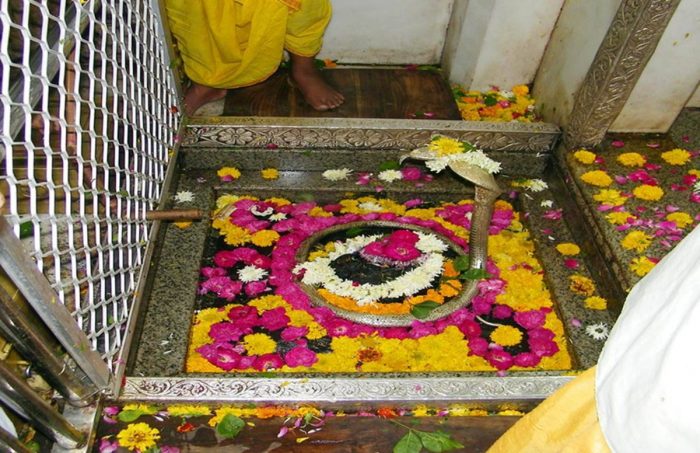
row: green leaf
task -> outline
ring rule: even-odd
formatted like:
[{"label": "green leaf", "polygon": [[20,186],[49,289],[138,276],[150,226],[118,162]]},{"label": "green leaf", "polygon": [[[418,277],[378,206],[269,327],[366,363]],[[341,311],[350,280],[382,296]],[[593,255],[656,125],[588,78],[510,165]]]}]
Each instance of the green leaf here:
[{"label": "green leaf", "polygon": [[460,272],[469,269],[469,256],[463,255],[461,255],[456,258],[453,262],[453,267],[454,265],[455,270],[460,271]]},{"label": "green leaf", "polygon": [[489,273],[482,269],[470,269],[460,274],[460,279],[477,280],[483,279],[491,277]]},{"label": "green leaf", "polygon": [[483,101],[486,106],[492,106],[498,103],[498,100],[496,96],[490,95],[488,95],[484,97],[484,101]]},{"label": "green leaf", "polygon": [[441,305],[433,301],[427,301],[416,305],[411,308],[411,313],[415,318],[419,319],[423,319],[427,318],[432,311]]},{"label": "green leaf", "polygon": [[225,438],[233,438],[237,436],[245,426],[245,422],[240,418],[231,414],[228,414],[217,424],[216,429],[217,434]]},{"label": "green leaf", "polygon": [[393,448],[393,453],[419,453],[422,448],[421,440],[412,429],[402,438],[399,441]]},{"label": "green leaf", "polygon": [[36,441],[32,440],[24,444],[24,445],[27,449],[33,453],[40,453],[41,449],[41,448],[40,444]]},{"label": "green leaf", "polygon": [[136,420],[141,416],[145,414],[145,412],[138,410],[122,410],[117,416],[118,420],[126,423],[130,423]]},{"label": "green leaf", "polygon": [[436,453],[446,452],[454,450],[458,448],[464,448],[464,446],[455,440],[451,439],[450,435],[441,431],[432,432],[425,432],[417,431],[417,435],[419,436],[423,446],[424,447],[431,452]]},{"label": "green leaf", "polygon": [[364,229],[361,227],[353,227],[346,230],[345,234],[348,238],[357,236],[363,233]]},{"label": "green leaf", "polygon": [[379,171],[392,170],[396,170],[401,168],[401,165],[396,161],[385,161],[379,165]]},{"label": "green leaf", "polygon": [[29,221],[25,221],[19,225],[19,231],[21,240],[22,239],[30,236],[33,235],[34,229],[34,227],[33,222]]}]

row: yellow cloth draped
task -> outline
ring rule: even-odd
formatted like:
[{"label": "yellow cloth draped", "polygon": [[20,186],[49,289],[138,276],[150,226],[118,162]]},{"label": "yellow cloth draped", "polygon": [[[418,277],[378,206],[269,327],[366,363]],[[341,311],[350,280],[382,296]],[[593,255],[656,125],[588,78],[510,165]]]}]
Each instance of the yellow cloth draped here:
[{"label": "yellow cloth draped", "polygon": [[588,370],[558,390],[532,411],[526,415],[514,425],[489,449],[487,453],[538,453],[563,452],[609,453],[610,450],[599,425],[595,397],[595,367]]},{"label": "yellow cloth draped", "polygon": [[171,30],[177,42],[187,76],[194,82],[216,88],[231,88],[252,85],[268,78],[279,66],[285,49],[292,53],[303,56],[313,56],[320,52],[323,34],[331,16],[331,6],[328,0],[164,0]]}]

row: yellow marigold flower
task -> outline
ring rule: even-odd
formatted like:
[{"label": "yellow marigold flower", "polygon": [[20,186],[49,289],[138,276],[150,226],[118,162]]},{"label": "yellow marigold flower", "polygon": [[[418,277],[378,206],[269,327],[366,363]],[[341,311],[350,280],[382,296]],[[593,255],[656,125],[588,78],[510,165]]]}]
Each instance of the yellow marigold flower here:
[{"label": "yellow marigold flower", "polygon": [[626,235],[621,242],[621,245],[626,249],[630,250],[634,250],[638,252],[642,252],[648,248],[651,243],[652,237],[641,231],[632,231]]},{"label": "yellow marigold flower", "polygon": [[556,246],[557,251],[563,255],[572,256],[580,254],[580,249],[578,245],[571,243],[561,243]]},{"label": "yellow marigold flower", "polygon": [[[273,309],[279,307],[290,308],[290,306],[281,296],[273,295],[267,295],[255,299],[246,304],[257,308],[259,315],[265,311]],[[225,308],[225,313],[229,312],[228,304]]]},{"label": "yellow marigold flower", "polygon": [[237,168],[233,167],[222,167],[217,171],[217,175],[221,178],[225,178],[226,177],[230,178],[234,180],[239,178],[241,175],[241,173]]},{"label": "yellow marigold flower", "polygon": [[230,406],[226,407],[222,407],[215,410],[215,416],[211,418],[208,422],[209,426],[214,427],[223,420],[224,417],[229,414],[238,417],[249,414],[244,414],[244,408],[231,407]]},{"label": "yellow marigold flower", "polygon": [[435,152],[440,156],[443,156],[453,154],[460,153],[464,151],[464,145],[459,141],[451,138],[445,137],[439,137],[432,140],[428,145],[428,149]]},{"label": "yellow marigold flower", "polygon": [[653,269],[656,264],[648,258],[644,256],[640,256],[642,257],[637,257],[632,260],[629,267],[637,276],[643,277]]},{"label": "yellow marigold flower", "polygon": [[584,164],[592,164],[595,160],[597,156],[593,152],[583,149],[577,151],[573,154],[575,159]]},{"label": "yellow marigold flower", "polygon": [[646,164],[646,160],[641,154],[634,152],[624,153],[619,155],[616,160],[621,164],[625,166],[632,167],[641,167]]},{"label": "yellow marigold flower", "polygon": [[603,310],[607,309],[607,299],[597,296],[592,296],[585,299],[584,303],[585,307],[590,309],[597,310]]},{"label": "yellow marigold flower", "polygon": [[517,96],[525,96],[529,94],[529,89],[527,85],[517,85],[512,88],[512,92]]},{"label": "yellow marigold flower", "polygon": [[280,235],[276,231],[272,230],[259,230],[251,236],[250,241],[255,245],[261,247],[267,247],[275,243],[279,239]]},{"label": "yellow marigold flower", "polygon": [[244,336],[241,343],[245,348],[248,355],[262,355],[275,352],[277,344],[272,338],[265,334],[261,333],[255,333]]},{"label": "yellow marigold flower", "polygon": [[613,206],[619,206],[624,204],[627,199],[622,195],[620,191],[612,189],[601,189],[597,194],[593,196],[594,199],[602,204]]},{"label": "yellow marigold flower", "polygon": [[633,215],[628,212],[620,211],[622,212],[611,212],[606,215],[606,219],[612,224],[617,225],[622,225],[628,222],[628,219],[636,220],[636,216]]},{"label": "yellow marigold flower", "polygon": [[124,429],[117,434],[117,438],[119,446],[126,448],[131,451],[136,450],[143,452],[156,445],[156,441],[160,439],[160,433],[156,428],[152,428],[146,423],[138,423],[130,424]]},{"label": "yellow marigold flower", "polygon": [[197,322],[210,323],[214,323],[223,321],[228,319],[228,311],[234,306],[239,306],[236,304],[232,304],[222,308],[209,308],[203,309],[197,313],[196,318]]},{"label": "yellow marigold flower", "polygon": [[218,198],[216,202],[216,206],[217,210],[219,210],[243,198],[235,195],[230,195],[226,194],[228,195],[223,195]]},{"label": "yellow marigold flower", "polygon": [[211,411],[208,407],[200,405],[173,405],[167,407],[167,411],[170,416],[177,417],[191,417],[211,415]]},{"label": "yellow marigold flower", "polygon": [[683,229],[688,226],[692,224],[694,220],[690,215],[684,212],[676,212],[667,214],[666,219],[675,223],[677,227]]},{"label": "yellow marigold flower", "polygon": [[317,206],[309,210],[308,215],[315,217],[331,217],[334,215],[330,212],[325,210],[321,207]]},{"label": "yellow marigold flower", "polygon": [[600,170],[595,170],[584,173],[581,177],[581,180],[591,185],[599,187],[606,187],[610,185],[613,181],[611,177],[604,171]]},{"label": "yellow marigold flower", "polygon": [[633,195],[638,198],[643,200],[652,201],[656,201],[662,198],[665,192],[660,187],[644,184],[637,187],[633,190]]},{"label": "yellow marigold flower", "polygon": [[693,175],[699,177],[700,177],[700,169],[690,169],[688,172],[689,175]]},{"label": "yellow marigold flower", "polygon": [[287,200],[287,199],[275,197],[272,197],[265,200],[267,202],[277,204],[278,206],[282,206],[291,204],[291,201]]},{"label": "yellow marigold flower", "polygon": [[518,344],[522,341],[522,332],[518,329],[512,326],[505,325],[501,325],[494,330],[490,335],[491,341],[502,346],[514,346]]},{"label": "yellow marigold flower", "polygon": [[423,417],[430,416],[431,412],[429,408],[425,405],[417,405],[412,411],[412,415],[415,417]]},{"label": "yellow marigold flower", "polygon": [[279,172],[277,169],[273,168],[266,168],[262,170],[261,171],[261,175],[263,179],[270,180],[275,180],[279,178]]},{"label": "yellow marigold flower", "polygon": [[690,160],[691,154],[686,150],[678,148],[665,152],[661,154],[661,158],[669,164],[672,165],[678,165],[678,166],[686,164]]},{"label": "yellow marigold flower", "polygon": [[524,412],[518,410],[512,409],[505,409],[498,412],[499,417],[500,416],[523,416]]},{"label": "yellow marigold flower", "polygon": [[570,281],[569,289],[574,293],[586,296],[592,296],[595,291],[595,285],[592,280],[587,277],[577,274],[576,274],[569,277]]}]

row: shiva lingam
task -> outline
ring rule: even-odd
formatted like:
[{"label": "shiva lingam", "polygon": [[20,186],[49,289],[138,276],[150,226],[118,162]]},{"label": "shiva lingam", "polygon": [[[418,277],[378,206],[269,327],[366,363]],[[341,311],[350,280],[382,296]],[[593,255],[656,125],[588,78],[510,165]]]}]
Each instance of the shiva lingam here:
[{"label": "shiva lingam", "polygon": [[[430,170],[437,172],[449,167],[456,175],[475,185],[474,208],[471,219],[468,255],[461,246],[448,237],[423,226],[387,220],[360,221],[331,227],[308,237],[297,252],[297,270],[303,274],[300,285],[315,305],[329,308],[337,315],[353,322],[382,327],[394,327],[409,326],[418,319],[422,321],[436,321],[469,304],[477,292],[478,277],[460,281],[458,293],[439,304],[432,302],[429,310],[414,311],[399,313],[374,313],[364,307],[379,303],[396,303],[423,290],[421,300],[430,299],[425,290],[442,280],[445,261],[468,263],[468,268],[463,264],[460,270],[475,275],[483,273],[487,258],[488,230],[496,199],[503,192],[493,176],[500,168],[500,164],[492,160],[471,144],[436,135],[427,146],[416,149],[400,158],[400,162],[409,159],[424,161]],[[344,263],[356,271],[357,276],[340,268],[337,263]],[[335,303],[352,300],[357,308],[349,308],[347,303]]]}]

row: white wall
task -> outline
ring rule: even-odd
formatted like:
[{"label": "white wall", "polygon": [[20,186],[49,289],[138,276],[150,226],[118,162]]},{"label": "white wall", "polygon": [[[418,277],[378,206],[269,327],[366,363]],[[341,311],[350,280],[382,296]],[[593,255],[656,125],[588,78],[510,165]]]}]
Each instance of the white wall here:
[{"label": "white wall", "polygon": [[577,0],[567,0],[562,9],[534,81],[533,93],[537,103],[538,110],[546,121],[555,123],[562,126],[566,125],[573,106],[574,97],[584,79],[602,41],[622,0],[597,0],[593,1]]},{"label": "white wall", "polygon": [[518,84],[529,84],[533,80],[553,28],[558,16],[564,0],[456,0],[451,28],[448,32],[446,50],[442,60],[450,80],[475,90],[484,90],[495,84],[506,89]]},{"label": "white wall", "polygon": [[689,100],[688,99],[687,107],[700,108],[700,85],[699,83],[695,91]]},{"label": "white wall", "polygon": [[[631,93],[623,109],[611,126],[611,131],[628,132],[667,132],[680,111],[686,104],[696,90],[700,76],[700,0],[682,0],[670,21],[656,49]],[[700,98],[692,102],[700,103]]]},{"label": "white wall", "polygon": [[442,53],[453,0],[332,0],[333,10],[333,17],[324,36],[324,46],[318,58],[336,59],[343,63],[382,64],[439,64]]}]

